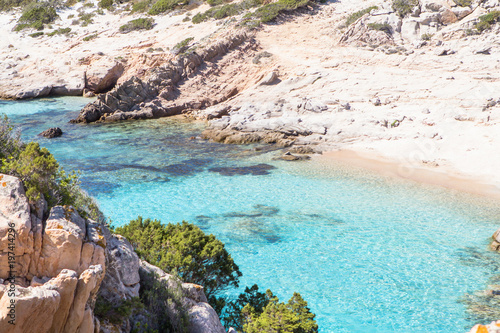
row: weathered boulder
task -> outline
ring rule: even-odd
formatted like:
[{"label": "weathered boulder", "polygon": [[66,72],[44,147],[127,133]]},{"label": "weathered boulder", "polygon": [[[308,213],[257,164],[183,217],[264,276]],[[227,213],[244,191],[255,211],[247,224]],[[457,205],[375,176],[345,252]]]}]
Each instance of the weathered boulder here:
[{"label": "weathered boulder", "polygon": [[[30,209],[28,201],[25,195],[24,187],[19,179],[15,177],[0,174],[0,279],[7,279],[9,276],[8,252],[14,252],[16,267],[16,274],[20,276],[27,276],[34,249],[34,232],[30,213]],[[13,245],[13,251],[8,249]],[[13,229],[9,233],[9,228]],[[13,240],[9,242],[9,238]]]},{"label": "weathered boulder", "polygon": [[86,73],[86,77],[85,88],[95,93],[99,93],[104,92],[114,87],[118,80],[124,72],[124,66],[119,62],[117,62],[110,58],[106,57],[103,57],[98,60],[92,63],[90,67]]},{"label": "weathered boulder", "polygon": [[189,322],[190,320],[189,331],[191,333],[225,333],[225,330],[220,321],[214,309],[207,303],[198,303],[189,309]]},{"label": "weathered boulder", "polygon": [[54,127],[56,128],[50,128],[40,133],[39,135],[48,138],[53,138],[62,136],[63,132],[62,131],[59,127]]},{"label": "weathered boulder", "polygon": [[278,72],[276,71],[272,71],[269,73],[261,79],[258,83],[258,85],[269,85],[274,83],[278,78]]},{"label": "weathered boulder", "polygon": [[184,309],[187,313],[189,318],[189,323],[188,332],[193,333],[224,333],[225,330],[218,317],[214,309],[207,303],[207,299],[203,291],[203,287],[202,286],[190,283],[183,283],[170,274],[166,273],[159,268],[144,261],[140,262],[142,274],[152,274],[156,275],[158,279],[164,282],[172,290],[176,290],[181,292],[183,296],[182,302]]},{"label": "weathered boulder", "polygon": [[[105,266],[104,237],[101,230],[106,227],[89,220],[83,219],[72,206],[55,206],[47,213],[47,206],[43,199],[36,203],[29,203],[25,195],[22,183],[15,177],[0,174],[0,268],[1,281],[5,281],[0,287],[0,332],[33,332],[33,327],[37,327],[37,332],[94,332],[93,306],[95,296],[104,276]],[[15,327],[7,323],[11,319],[7,305],[15,303],[16,323]],[[15,232],[17,237],[9,241],[11,230]],[[9,277],[10,268],[15,272],[15,277]],[[14,258],[9,258],[9,252],[14,252]],[[15,296],[10,291],[15,291]]]},{"label": "weathered boulder", "polygon": [[[33,332],[33,328],[36,327],[36,332],[80,332],[90,333],[94,332],[94,326],[89,327],[85,321],[85,313],[92,314],[91,304],[103,275],[103,270],[101,265],[90,267],[79,276],[72,270],[63,270],[54,278],[40,286],[26,288],[17,286],[15,298],[9,297],[6,286],[0,284],[0,304],[2,308],[0,312],[0,332],[18,333]],[[11,318],[5,310],[14,298],[15,302],[15,326],[8,323]]]},{"label": "weathered boulder", "polygon": [[139,259],[133,248],[126,238],[119,235],[111,235],[107,240],[106,250],[107,256],[107,273],[101,286],[100,295],[111,302],[128,299],[139,296],[140,279],[139,272]]},{"label": "weathered boulder", "polygon": [[371,29],[368,25],[370,22],[370,18],[369,14],[367,14],[359,19],[347,29],[340,39],[340,43],[349,44],[357,46],[370,45],[378,45],[395,44],[392,36],[383,31]]}]

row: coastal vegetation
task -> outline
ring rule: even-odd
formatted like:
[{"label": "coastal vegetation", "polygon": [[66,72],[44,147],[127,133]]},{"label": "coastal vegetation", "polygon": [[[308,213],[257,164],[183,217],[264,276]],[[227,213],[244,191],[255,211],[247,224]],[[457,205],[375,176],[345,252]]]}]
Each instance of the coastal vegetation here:
[{"label": "coastal vegetation", "polygon": [[116,232],[127,238],[131,243],[141,259],[145,260],[167,272],[176,272],[182,280],[203,285],[208,299],[215,302],[215,295],[230,287],[238,287],[239,278],[242,274],[231,256],[225,248],[223,243],[211,235],[204,234],[202,230],[195,225],[184,222],[180,224],[163,224],[157,220],[145,219],[139,217],[125,226],[116,228]]},{"label": "coastal vegetation", "polygon": [[[163,224],[159,221],[139,217],[125,226],[117,228],[113,231],[120,234],[128,239],[141,259],[149,262],[178,277],[183,281],[202,285],[209,302],[221,317],[227,328],[232,327],[241,332],[251,333],[264,331],[269,332],[312,333],[317,331],[318,327],[314,319],[315,315],[310,312],[307,304],[298,293],[294,294],[287,304],[281,303],[268,289],[266,293],[259,292],[257,284],[249,287],[234,300],[223,297],[221,292],[230,288],[238,287],[239,279],[242,275],[230,254],[226,250],[224,244],[213,235],[207,235],[195,225],[185,222],[178,224]],[[175,332],[181,332],[183,314],[179,293],[161,287],[161,281],[149,275],[147,287],[141,290],[141,299],[145,306],[156,312],[162,323],[155,322],[156,327],[163,327],[174,320],[176,327],[168,327]],[[161,313],[169,313],[170,320],[163,321]],[[172,308],[167,309],[167,304],[177,304]],[[164,310],[158,312],[158,306]],[[171,299],[170,303],[164,299]]]},{"label": "coastal vegetation", "polygon": [[53,155],[45,148],[40,147],[38,143],[34,142],[24,143],[20,138],[20,134],[14,128],[6,116],[0,119],[0,173],[16,176],[23,182],[27,196],[32,204],[43,198],[47,201],[49,208],[58,205],[71,205],[75,207],[80,215],[91,218],[100,222],[104,222],[104,216],[93,198],[92,198],[80,188],[79,174],[74,172],[67,173],[61,168]]},{"label": "coastal vegetation", "polygon": [[113,5],[113,0],[100,0],[98,4],[99,7],[105,9],[110,9]]},{"label": "coastal vegetation", "polygon": [[267,289],[266,296],[269,301],[260,314],[255,308],[248,304],[243,308],[242,313],[245,318],[245,323],[243,327],[243,332],[248,333],[274,332],[305,333],[313,333],[318,332],[318,325],[314,319],[315,315],[311,313],[306,301],[298,293],[294,293],[291,299],[286,303],[281,303],[277,297],[273,295],[271,291]]},{"label": "coastal vegetation", "polygon": [[151,15],[157,15],[166,12],[175,8],[179,6],[181,6],[189,4],[189,0],[159,0],[154,3],[149,11],[150,16]]},{"label": "coastal vegetation", "polygon": [[141,30],[148,30],[152,29],[154,24],[154,20],[151,18],[139,18],[130,21],[124,25],[123,25],[119,28],[120,32],[124,33],[128,33],[132,31]]},{"label": "coastal vegetation", "polygon": [[392,32],[392,29],[390,25],[386,23],[370,23],[367,25],[369,29],[375,30],[382,31],[388,34],[389,36]]},{"label": "coastal vegetation", "polygon": [[263,4],[262,0],[243,0],[242,2],[231,4],[221,5],[211,8],[203,13],[199,13],[193,16],[192,22],[196,24],[206,21],[212,18],[217,19],[221,19],[241,14],[242,13],[249,9],[257,7]]},{"label": "coastal vegetation", "polygon": [[67,27],[69,28],[60,28],[53,31],[47,34],[48,36],[61,35],[69,35],[71,31],[71,28]]},{"label": "coastal vegetation", "polygon": [[414,7],[418,5],[418,0],[393,0],[392,3],[392,9],[402,18],[406,17],[407,16],[412,12]]},{"label": "coastal vegetation", "polygon": [[39,2],[41,3],[37,3],[33,2],[35,3],[31,3],[25,7],[20,18],[19,19],[17,24],[13,30],[18,31],[28,28],[33,28],[37,30],[43,30],[46,24],[52,23],[58,16],[55,7],[51,6],[47,3]]},{"label": "coastal vegetation", "polygon": [[480,22],[476,23],[475,28],[480,32],[490,29],[493,24],[497,23],[500,19],[500,11],[498,10],[494,10],[486,14],[479,17],[479,21]]},{"label": "coastal vegetation", "polygon": [[371,6],[369,7],[364,9],[353,13],[347,17],[345,22],[345,26],[348,26],[353,23],[366,14],[370,13],[373,10],[379,8],[376,6]]},{"label": "coastal vegetation", "polygon": [[271,3],[267,3],[261,0],[245,0],[239,3],[220,5],[212,8],[202,13],[197,14],[192,18],[192,22],[196,24],[206,21],[212,18],[217,20],[241,14],[252,8],[259,7],[253,12],[249,12],[244,16],[243,25],[251,27],[259,25],[259,24],[269,22],[276,18],[280,13],[294,10],[298,8],[306,6],[309,2],[309,0],[281,0]]},{"label": "coastal vegetation", "polygon": [[98,37],[98,34],[93,34],[89,35],[83,38],[82,40],[85,41],[89,41]]}]

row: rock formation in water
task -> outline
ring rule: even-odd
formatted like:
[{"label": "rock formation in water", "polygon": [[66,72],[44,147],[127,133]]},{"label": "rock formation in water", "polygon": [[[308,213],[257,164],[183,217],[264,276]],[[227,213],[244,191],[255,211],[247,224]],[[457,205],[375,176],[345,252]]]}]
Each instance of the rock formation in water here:
[{"label": "rock formation in water", "polygon": [[96,101],[86,105],[77,118],[72,122],[81,123],[86,123],[98,121],[114,121],[132,119],[158,118],[182,113],[183,111],[204,108],[224,101],[236,94],[239,90],[229,85],[213,92],[211,97],[198,99],[194,98],[179,102],[181,99],[176,89],[179,82],[193,75],[201,65],[224,55],[230,50],[239,46],[247,40],[248,36],[245,32],[233,34],[202,49],[194,51],[179,57],[173,62],[151,69],[143,79],[133,76],[106,94],[99,95]]},{"label": "rock formation in water", "polygon": [[38,135],[48,138],[53,138],[62,136],[63,132],[62,131],[59,127],[54,127],[56,128],[49,128]]},{"label": "rock formation in water", "polygon": [[190,332],[225,332],[215,312],[208,304],[201,286],[188,283],[179,283],[171,276],[146,262],[141,262],[130,244],[124,237],[111,233],[106,226],[81,217],[72,206],[55,206],[48,211],[46,202],[42,199],[35,205],[30,205],[25,195],[21,181],[15,177],[0,174],[0,333],[87,332],[130,332],[131,326],[128,317],[120,323],[112,323],[104,318],[97,318],[94,313],[97,295],[109,303],[115,304],[138,297],[141,285],[140,270],[156,274],[170,286],[180,290],[184,310],[188,312]]}]

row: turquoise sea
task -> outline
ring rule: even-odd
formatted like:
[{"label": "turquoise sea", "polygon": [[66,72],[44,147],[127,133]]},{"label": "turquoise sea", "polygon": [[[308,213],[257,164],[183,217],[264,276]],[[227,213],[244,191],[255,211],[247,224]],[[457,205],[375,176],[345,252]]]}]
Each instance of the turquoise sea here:
[{"label": "turquoise sea", "polygon": [[[500,205],[492,200],[449,190],[384,177],[340,164],[326,164],[315,161],[289,162],[274,160],[277,153],[264,147],[223,145],[191,138],[201,133],[204,124],[174,119],[165,119],[106,124],[76,125],[68,123],[89,100],[81,98],[60,98],[17,102],[0,101],[0,113],[5,113],[20,127],[26,140],[37,140],[51,151],[66,170],[81,170],[84,189],[97,198],[104,212],[117,227],[140,215],[168,222],[190,221],[224,242],[242,271],[241,289],[256,283],[263,289],[269,288],[283,301],[288,300],[294,291],[300,292],[316,315],[321,332],[465,332],[477,322],[460,300],[466,294],[487,288],[490,279],[498,273],[498,255],[487,250],[489,238],[500,225]],[[62,127],[63,137],[50,140],[38,137],[37,133],[54,126]]]}]

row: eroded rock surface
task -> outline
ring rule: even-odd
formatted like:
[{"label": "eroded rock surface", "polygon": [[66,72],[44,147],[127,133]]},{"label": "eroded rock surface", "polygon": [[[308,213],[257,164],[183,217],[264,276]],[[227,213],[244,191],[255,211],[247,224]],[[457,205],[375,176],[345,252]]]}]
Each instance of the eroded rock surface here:
[{"label": "eroded rock surface", "polygon": [[[105,318],[98,319],[94,314],[95,303],[98,295],[108,303],[116,305],[139,296],[140,282],[140,270],[156,274],[168,287],[181,292],[183,310],[189,312],[190,332],[225,332],[214,310],[208,305],[202,286],[181,282],[157,267],[140,261],[131,244],[122,236],[113,234],[102,224],[81,217],[72,206],[56,206],[47,211],[47,204],[43,200],[34,204],[28,202],[21,182],[15,177],[0,174],[0,283],[0,333],[33,333],[36,326],[36,333],[55,332],[73,333],[116,332],[131,332],[130,318],[126,318],[118,325],[109,323]],[[12,303],[15,308],[15,325],[8,324],[12,317],[9,307]],[[9,227],[18,236],[9,242]],[[10,274],[11,268],[16,272]]]}]

